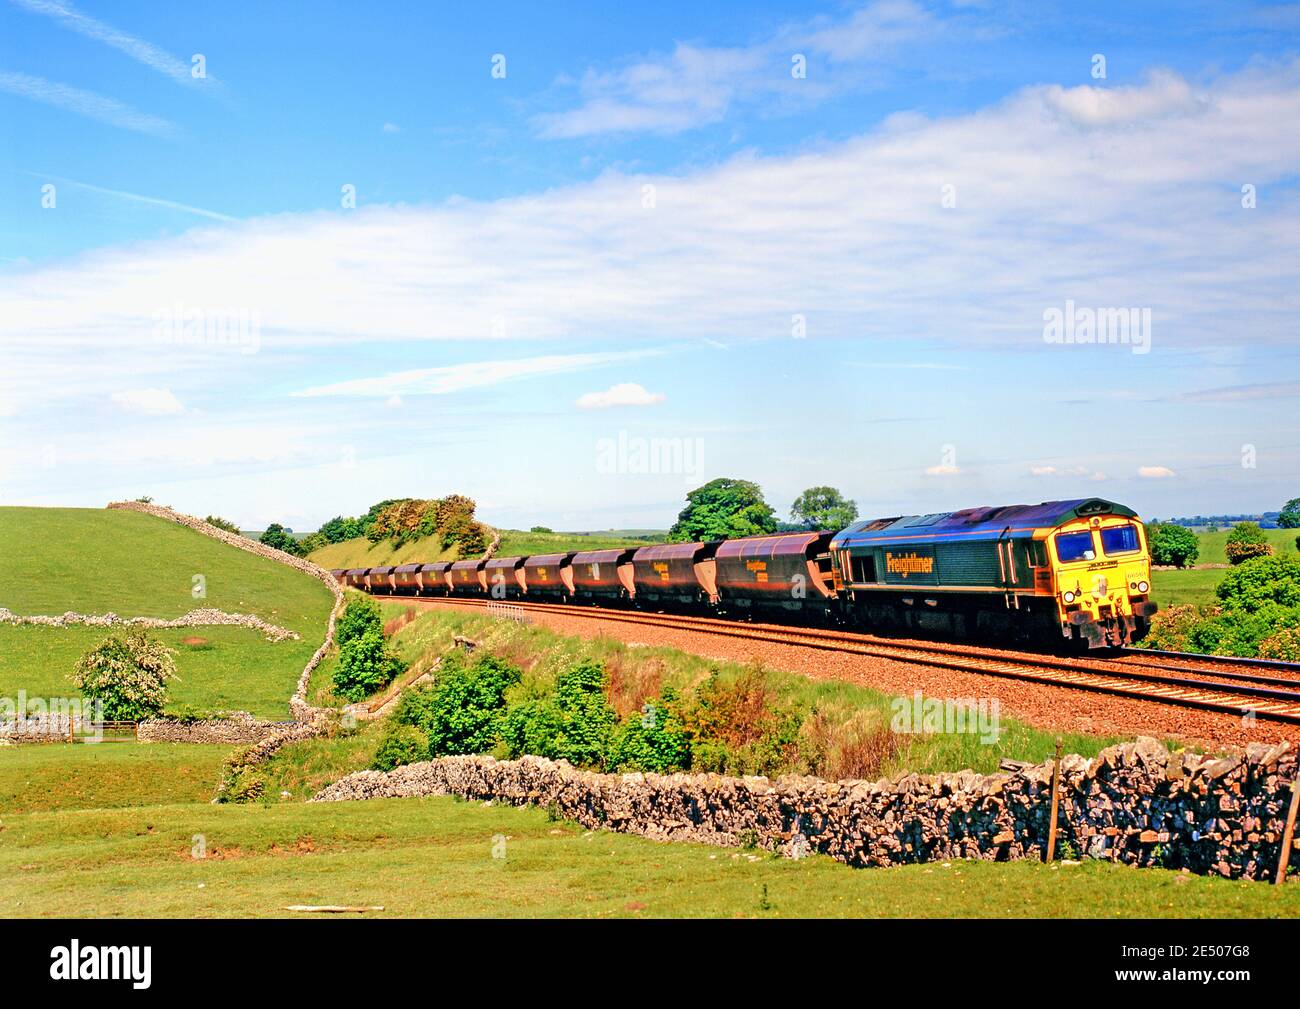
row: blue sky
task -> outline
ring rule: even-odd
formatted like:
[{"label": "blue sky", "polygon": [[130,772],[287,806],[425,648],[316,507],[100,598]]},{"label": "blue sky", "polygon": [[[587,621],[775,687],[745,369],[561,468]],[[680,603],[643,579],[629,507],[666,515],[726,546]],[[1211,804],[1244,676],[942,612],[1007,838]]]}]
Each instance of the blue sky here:
[{"label": "blue sky", "polygon": [[190,512],[223,514],[251,528],[276,519],[302,529],[388,496],[471,493],[491,523],[582,528],[667,525],[690,487],[721,474],[757,480],[780,511],[806,485],[837,484],[869,515],[1101,494],[1153,515],[1272,509],[1300,493],[1300,240],[1300,6],[1168,4],[772,4],[540,5],[165,4],[0,0],[0,504],[90,504],[145,494]]}]

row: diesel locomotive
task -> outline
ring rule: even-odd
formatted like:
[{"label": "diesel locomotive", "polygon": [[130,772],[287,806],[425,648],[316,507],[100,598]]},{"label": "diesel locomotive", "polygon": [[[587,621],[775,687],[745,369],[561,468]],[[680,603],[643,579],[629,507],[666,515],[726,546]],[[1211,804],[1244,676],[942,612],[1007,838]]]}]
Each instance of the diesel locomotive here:
[{"label": "diesel locomotive", "polygon": [[1091,498],[863,520],[839,532],[798,532],[746,538],[528,556],[334,570],[339,582],[378,595],[464,596],[712,612],[719,616],[844,623],[865,629],[1013,641],[1063,642],[1090,649],[1131,644],[1144,636],[1157,606],[1150,599],[1150,562],[1144,526],[1133,509],[1103,499]]}]

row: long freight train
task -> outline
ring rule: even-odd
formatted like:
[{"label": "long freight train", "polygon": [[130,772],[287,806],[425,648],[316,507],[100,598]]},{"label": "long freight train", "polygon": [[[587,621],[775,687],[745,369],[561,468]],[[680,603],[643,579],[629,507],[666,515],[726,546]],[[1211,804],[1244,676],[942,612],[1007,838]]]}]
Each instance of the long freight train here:
[{"label": "long freight train", "polygon": [[1150,598],[1150,561],[1143,524],[1133,510],[1111,501],[1090,498],[864,520],[838,532],[800,532],[748,538],[553,554],[335,570],[331,574],[341,583],[376,594],[465,596],[626,606],[660,610],[708,610],[721,615],[842,622],[861,627],[994,639],[1064,641],[1091,648],[1115,647],[1142,639],[1157,608]]}]

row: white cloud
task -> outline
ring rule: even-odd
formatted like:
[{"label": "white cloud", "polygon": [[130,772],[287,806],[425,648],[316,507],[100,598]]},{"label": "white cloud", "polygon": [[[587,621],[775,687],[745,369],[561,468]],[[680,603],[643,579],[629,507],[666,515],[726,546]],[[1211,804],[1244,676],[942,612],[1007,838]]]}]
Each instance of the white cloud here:
[{"label": "white cloud", "polygon": [[385,122],[381,128],[383,133],[394,134],[400,132],[401,128],[396,124],[389,122]]},{"label": "white cloud", "polygon": [[1193,114],[1205,110],[1209,100],[1195,94],[1187,82],[1177,75],[1166,71],[1150,73],[1144,85],[1114,87],[1080,86],[1068,89],[1057,86],[1048,87],[1044,94],[1046,104],[1076,123],[1085,126],[1107,126],[1179,114]]},{"label": "white cloud", "polygon": [[576,406],[583,409],[598,409],[623,406],[648,406],[663,402],[667,398],[661,393],[651,393],[637,383],[621,383],[611,386],[607,391],[586,393],[577,399]]},{"label": "white cloud", "polygon": [[185,408],[169,389],[148,388],[123,391],[112,394],[112,401],[120,408],[128,412],[149,415],[169,415],[183,413]]},{"label": "white cloud", "polygon": [[1170,478],[1176,475],[1172,469],[1164,466],[1141,466],[1138,470],[1138,475],[1143,478],[1157,479]]},{"label": "white cloud", "polygon": [[[209,223],[176,237],[99,250],[72,260],[0,270],[1,398],[23,406],[143,384],[185,389],[170,376],[179,370],[220,382],[248,361],[240,355],[156,346],[155,313],[178,302],[189,308],[246,308],[260,313],[262,356],[393,341],[559,341],[618,346],[710,341],[739,347],[756,338],[789,339],[791,314],[813,312],[808,345],[907,339],[948,346],[1042,351],[1042,310],[1069,297],[1080,304],[1149,306],[1166,327],[1159,350],[1223,345],[1230,333],[1248,332],[1257,348],[1293,342],[1295,304],[1277,294],[1298,289],[1294,236],[1300,229],[1300,203],[1286,186],[1272,187],[1268,213],[1245,218],[1235,194],[1240,179],[1266,186],[1294,172],[1294,140],[1279,124],[1300,122],[1300,61],[1219,79],[1205,87],[1214,97],[1199,113],[1082,129],[1052,110],[1044,87],[1030,87],[989,108],[937,121],[906,117],[859,138],[781,157],[743,156],[680,176],[606,174],[593,181],[507,199],[277,215],[233,224]],[[502,380],[497,361],[331,384],[329,394],[382,395],[443,391]],[[941,208],[941,186],[957,186],[958,209]],[[657,187],[653,211],[640,205],[645,184]],[[355,361],[339,352],[343,374],[357,374]]]},{"label": "white cloud", "polygon": [[805,24],[789,25],[753,45],[734,47],[708,47],[679,42],[669,55],[641,59],[615,71],[588,70],[577,83],[583,100],[577,108],[538,116],[535,122],[544,137],[567,138],[613,132],[646,131],[671,133],[722,120],[734,103],[779,97],[803,103],[852,84],[856,78],[840,69],[834,76],[811,73],[799,80],[791,77],[792,57],[823,58],[832,64],[879,57],[903,44],[933,37],[940,27],[933,17],[910,0],[881,0],[863,6],[842,22],[821,17]]},{"label": "white cloud", "polygon": [[567,373],[645,356],[643,351],[540,356],[531,358],[476,362],[399,372],[309,388],[292,395],[304,397],[341,396],[396,397],[401,395],[444,394],[495,385],[520,378]]},{"label": "white cloud", "polygon": [[[151,43],[122,31],[78,11],[69,4],[53,0],[11,0],[17,5],[35,13],[51,17],[78,33],[117,49],[140,63],[185,85],[194,85],[202,82],[191,75],[191,64],[174,57]],[[208,76],[207,83],[214,83],[215,79]]]},{"label": "white cloud", "polygon": [[172,132],[174,126],[166,120],[137,110],[113,99],[88,91],[22,73],[0,71],[0,90],[59,108],[115,126],[143,133],[162,135]]}]

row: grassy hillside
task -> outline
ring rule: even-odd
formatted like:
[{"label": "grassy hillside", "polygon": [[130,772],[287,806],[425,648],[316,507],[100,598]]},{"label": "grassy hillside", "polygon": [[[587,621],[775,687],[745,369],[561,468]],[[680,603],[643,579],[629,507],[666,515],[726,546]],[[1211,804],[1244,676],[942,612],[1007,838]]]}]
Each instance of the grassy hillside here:
[{"label": "grassy hillside", "polygon": [[458,548],[444,549],[438,537],[417,539],[400,547],[394,547],[387,540],[374,544],[362,537],[326,546],[311,553],[308,558],[326,569],[379,566],[415,562],[431,562],[441,560],[459,560]]},{"label": "grassy hillside", "polygon": [[642,533],[635,535],[617,532],[565,532],[537,533],[515,530],[501,530],[501,543],[497,553],[502,556],[525,555],[644,546],[652,542],[662,542],[667,533]]},{"label": "grassy hillside", "polygon": [[[170,688],[171,704],[187,704],[204,709],[245,709],[265,717],[288,717],[287,701],[302,669],[323,638],[333,597],[321,582],[287,566],[231,547],[168,521],[133,512],[86,509],[0,508],[0,605],[22,615],[74,612],[174,618],[200,606],[253,614],[300,633],[301,640],[270,643],[257,631],[229,626],[154,632],[177,651],[178,681]],[[104,628],[5,627],[0,625],[0,696],[67,697],[72,691],[68,678],[79,655],[110,633]],[[204,576],[206,597],[193,596],[194,575]]]},{"label": "grassy hillside", "polygon": [[[386,540],[374,545],[362,537],[322,548],[309,555],[312,561],[328,569],[348,567],[369,567],[406,563],[461,559],[456,547],[446,551],[435,536],[414,541],[395,548]],[[663,534],[639,533],[632,535],[623,533],[579,532],[534,533],[515,530],[501,530],[501,543],[497,553],[501,556],[522,555],[641,546],[649,542],[660,542]]]}]

